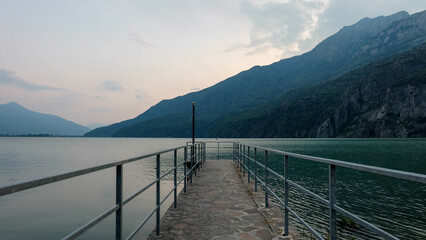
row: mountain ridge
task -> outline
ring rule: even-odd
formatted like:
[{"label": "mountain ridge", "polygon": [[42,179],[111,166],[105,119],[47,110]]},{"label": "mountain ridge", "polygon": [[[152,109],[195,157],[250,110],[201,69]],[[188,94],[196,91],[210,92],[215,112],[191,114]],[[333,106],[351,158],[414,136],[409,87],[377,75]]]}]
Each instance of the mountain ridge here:
[{"label": "mountain ridge", "polygon": [[7,135],[13,135],[44,134],[58,136],[81,136],[91,130],[90,129],[55,115],[40,113],[30,110],[15,102],[11,102],[4,104],[0,104],[0,134]]},{"label": "mountain ridge", "polygon": [[415,49],[377,61],[343,75],[331,81],[315,86],[291,91],[288,98],[280,98],[270,107],[264,105],[262,110],[253,110],[247,113],[235,114],[224,118],[209,130],[211,135],[222,137],[295,137],[321,138],[336,137],[422,137],[426,136],[426,43]]},{"label": "mountain ridge", "polygon": [[[128,128],[133,125],[144,128],[143,122],[171,115],[184,117],[191,115],[190,102],[197,102],[197,119],[200,120],[199,129],[203,130],[208,128],[216,120],[230,113],[243,112],[264,104],[292,90],[302,87],[315,85],[337,77],[347,72],[367,64],[372,61],[408,50],[426,41],[426,11],[410,15],[404,11],[385,17],[365,18],[350,26],[344,27],[335,34],[327,38],[316,46],[310,51],[301,55],[281,60],[266,66],[255,66],[247,70],[243,71],[208,88],[171,99],[163,100],[135,118],[131,119],[89,132],[84,136],[123,136],[124,128]],[[177,127],[170,123],[167,127],[172,129]],[[137,135],[141,136],[154,136],[152,135]]]}]

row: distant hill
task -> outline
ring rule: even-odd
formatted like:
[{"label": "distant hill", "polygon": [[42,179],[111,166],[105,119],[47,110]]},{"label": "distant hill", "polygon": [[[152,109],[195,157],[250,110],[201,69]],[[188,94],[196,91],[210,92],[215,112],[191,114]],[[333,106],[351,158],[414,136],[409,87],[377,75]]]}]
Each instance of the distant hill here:
[{"label": "distant hill", "polygon": [[87,125],[88,126],[85,126],[91,130],[101,127],[103,127],[107,125],[108,124],[98,123],[91,123]]},{"label": "distant hill", "polygon": [[0,134],[5,135],[47,134],[57,136],[81,136],[90,131],[90,129],[54,115],[38,113],[27,109],[15,102],[11,102],[6,104],[0,105]]},{"label": "distant hill", "polygon": [[223,137],[346,137],[426,137],[426,43],[419,47],[405,53],[383,59],[348,73],[334,80],[315,86],[292,91],[271,103],[248,112],[230,115],[219,120],[208,130],[209,135]]},{"label": "distant hill", "polygon": [[426,42],[426,11],[410,15],[406,12],[400,12],[387,17],[365,18],[351,26],[345,27],[319,44],[312,50],[302,55],[282,60],[267,66],[256,66],[227,79],[209,88],[172,99],[162,101],[135,118],[91,131],[84,136],[145,137],[190,137],[190,130],[191,102],[196,102],[197,122],[197,137],[217,137],[213,135],[206,135],[218,121],[233,114],[248,112],[278,98],[286,98],[286,93],[296,89],[312,86],[326,82],[379,59],[409,50]]}]

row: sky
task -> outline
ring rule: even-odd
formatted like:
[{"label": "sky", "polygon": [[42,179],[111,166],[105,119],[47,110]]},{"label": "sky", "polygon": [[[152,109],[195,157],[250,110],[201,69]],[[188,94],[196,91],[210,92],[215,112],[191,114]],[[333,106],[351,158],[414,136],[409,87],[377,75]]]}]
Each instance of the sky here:
[{"label": "sky", "polygon": [[426,9],[426,0],[178,0],[38,0],[0,0],[0,105],[14,101],[33,111],[57,115],[80,124],[99,123],[110,124],[135,117],[163,99],[169,99],[211,86],[255,65],[267,65],[282,59],[301,54],[310,50],[317,44],[343,27],[353,24],[365,17],[386,16],[404,10],[412,14]]}]

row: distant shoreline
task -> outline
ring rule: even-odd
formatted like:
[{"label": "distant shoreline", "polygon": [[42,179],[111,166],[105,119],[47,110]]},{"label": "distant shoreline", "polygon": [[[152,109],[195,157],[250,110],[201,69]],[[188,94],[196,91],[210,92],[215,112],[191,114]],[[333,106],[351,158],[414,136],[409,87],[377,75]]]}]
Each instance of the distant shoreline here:
[{"label": "distant shoreline", "polygon": [[0,133],[0,137],[83,137],[81,136],[76,136],[60,135],[43,134],[31,134],[19,135],[3,134],[5,135],[1,134]]},{"label": "distant shoreline", "polygon": [[[317,138],[285,138],[287,137],[267,138],[250,137],[246,138],[229,138],[225,137],[219,139],[236,139],[253,140],[257,140],[261,139],[264,141],[279,141],[284,139],[289,140],[322,140],[320,139],[334,140],[343,139],[348,140],[377,139],[425,139],[425,137],[396,137],[392,138],[386,137],[381,138],[373,137],[339,137]],[[13,135],[9,134],[0,134],[0,138],[26,137],[53,138],[88,138],[92,139],[101,138],[109,138],[113,139],[126,138],[188,138],[186,137],[90,137],[80,136],[62,135],[40,134]],[[206,138],[196,138],[199,139],[218,139],[216,138]]]}]

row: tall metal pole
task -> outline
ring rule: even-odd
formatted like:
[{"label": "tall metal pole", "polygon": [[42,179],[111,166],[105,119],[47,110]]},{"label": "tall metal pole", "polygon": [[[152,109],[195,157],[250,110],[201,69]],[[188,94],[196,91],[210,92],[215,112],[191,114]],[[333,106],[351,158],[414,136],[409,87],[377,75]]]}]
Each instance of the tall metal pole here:
[{"label": "tall metal pole", "polygon": [[192,144],[195,144],[195,102],[192,102],[193,113],[192,116]]},{"label": "tall metal pole", "polygon": [[[195,102],[192,102],[192,108],[193,112],[192,117],[192,139],[191,156],[192,156],[191,161],[191,169],[194,166],[195,162],[195,156],[194,158],[195,150],[195,118]],[[192,177],[192,173],[191,171],[191,175]]]}]

